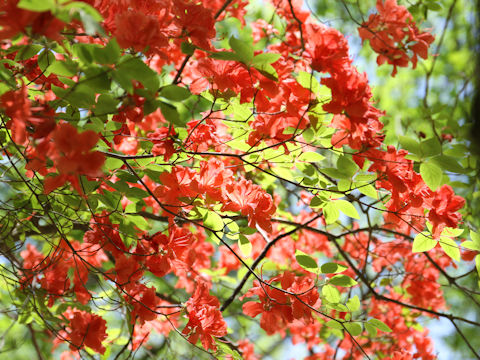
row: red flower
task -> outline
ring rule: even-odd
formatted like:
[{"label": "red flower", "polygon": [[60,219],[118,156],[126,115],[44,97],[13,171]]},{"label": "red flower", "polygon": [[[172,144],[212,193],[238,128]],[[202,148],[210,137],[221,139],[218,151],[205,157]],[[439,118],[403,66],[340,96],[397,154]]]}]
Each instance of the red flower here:
[{"label": "red flower", "polygon": [[[260,285],[259,281],[254,281],[253,286],[243,297],[251,297],[256,295],[259,297],[260,303],[252,301],[244,303],[242,308],[245,315],[252,317],[262,314],[260,322],[261,328],[265,330],[268,335],[272,335],[279,331],[284,331],[286,324],[292,322],[294,318],[292,313],[292,309],[287,294],[277,289],[275,289],[265,284]],[[274,278],[266,282],[270,284],[275,281],[278,281],[278,278]]]},{"label": "red flower", "polygon": [[303,319],[307,322],[312,320],[312,310],[306,305],[315,306],[319,300],[319,294],[312,279],[305,276],[296,276],[291,272],[286,271],[283,275],[281,280],[282,288],[297,295],[288,295],[292,305],[292,314],[295,319]]},{"label": "red flower", "polygon": [[150,239],[150,246],[155,254],[147,257],[147,259],[145,263],[148,270],[158,277],[163,277],[174,267],[176,262],[183,258],[185,253],[191,244],[192,240],[192,235],[190,231],[175,226],[171,226],[169,237],[160,233],[153,235]]},{"label": "red flower", "polygon": [[149,133],[147,136],[154,145],[151,151],[153,155],[158,156],[163,154],[164,161],[168,161],[175,152],[174,143],[174,137],[176,133],[173,127],[162,127],[155,129],[154,133]]},{"label": "red flower", "polygon": [[163,208],[164,210],[163,214],[167,216],[172,216],[180,211],[185,204],[178,198],[184,198],[193,197],[197,195],[191,188],[192,181],[196,175],[196,172],[189,168],[179,166],[175,166],[170,173],[168,172],[163,172],[159,177],[159,183],[163,184],[157,187],[154,191],[155,196],[164,204]]},{"label": "red flower", "polygon": [[333,73],[344,66],[349,64],[351,61],[348,56],[349,47],[347,41],[342,33],[335,29],[324,26],[313,24],[308,24],[306,27],[306,32],[308,41],[308,45],[310,49],[310,55],[312,59],[311,68],[320,72],[328,72]]},{"label": "red flower", "polygon": [[194,344],[200,339],[204,348],[208,350],[209,349],[216,351],[217,348],[213,337],[221,337],[227,334],[227,325],[223,318],[221,313],[216,306],[208,305],[201,305],[188,312],[189,321],[182,333],[188,336],[188,341]]},{"label": "red flower", "polygon": [[455,212],[459,210],[465,205],[465,199],[455,194],[453,190],[450,186],[445,184],[434,193],[433,199],[431,202],[431,209],[428,215],[428,220],[433,224],[432,233],[434,237],[438,237],[445,227],[449,227],[456,228],[461,218],[461,214]]},{"label": "red flower", "polygon": [[264,191],[260,186],[254,184],[250,181],[243,179],[238,182],[228,184],[225,189],[224,200],[224,206],[222,207],[222,211],[239,211],[248,217],[248,224],[252,229],[257,225],[268,232],[272,232],[271,216],[275,213],[276,209],[271,196]]},{"label": "red flower", "polygon": [[116,282],[121,286],[138,280],[143,276],[143,272],[140,268],[139,262],[137,257],[132,256],[128,257],[123,254],[116,257],[115,262]]},{"label": "red flower", "polygon": [[321,83],[330,88],[332,92],[332,100],[327,104],[323,105],[323,109],[330,113],[339,114],[345,111],[348,116],[362,117],[370,108],[369,100],[372,96],[370,86],[369,88],[367,75],[359,73],[356,68],[349,66],[337,72],[333,73],[331,77],[327,78],[322,78]]},{"label": "red flower", "polygon": [[92,230],[87,231],[84,236],[84,242],[92,244],[98,244],[105,250],[111,252],[114,256],[116,258],[123,255],[127,250],[127,249],[120,236],[118,231],[119,225],[111,223],[109,217],[103,212],[102,214],[93,216],[91,222],[90,227]]},{"label": "red flower", "polygon": [[106,329],[106,322],[102,317],[83,311],[75,310],[70,316],[66,315],[70,322],[70,328],[71,330],[67,337],[71,344],[70,347],[73,350],[79,350],[86,346],[101,354],[105,352],[106,348],[102,345],[102,341],[107,338]]},{"label": "red flower", "polygon": [[143,284],[137,284],[130,289],[129,288],[128,295],[124,296],[125,300],[132,305],[133,308],[131,312],[131,321],[133,324],[138,317],[140,324],[144,324],[146,320],[147,321],[151,321],[157,318],[158,314],[157,315],[156,309],[160,301],[160,300],[156,295],[156,290],[153,286],[149,288]]},{"label": "red flower", "polygon": [[190,299],[186,302],[186,306],[189,311],[193,311],[197,307],[201,307],[206,305],[211,306],[218,308],[220,305],[218,298],[210,294],[209,289],[209,284],[200,278],[202,277],[197,277],[196,282],[196,287],[194,293]]},{"label": "red flower", "polygon": [[65,24],[54,16],[49,12],[35,12],[23,9],[17,7],[19,0],[3,0],[0,5],[0,39],[5,39],[14,38],[19,32],[24,32],[26,27],[31,26],[34,34],[44,35],[54,40],[60,40],[60,36],[59,31],[62,30]]},{"label": "red flower", "polygon": [[168,45],[168,41],[164,34],[161,31],[158,17],[151,15],[147,15],[138,11],[129,10],[116,15],[115,20],[116,29],[115,34],[119,45],[124,48],[132,48],[139,53],[148,49],[147,54],[157,49],[165,47]]},{"label": "red flower", "polygon": [[233,175],[232,170],[226,169],[223,162],[215,158],[212,158],[205,162],[200,163],[200,173],[192,183],[192,188],[200,193],[205,193],[210,199],[218,201],[222,199],[222,188],[225,182],[231,179]]},{"label": "red flower", "polygon": [[[397,72],[397,66],[406,67],[410,61],[415,69],[417,61],[417,55],[426,60],[428,53],[428,47],[434,40],[434,36],[427,32],[420,32],[415,23],[412,16],[404,6],[398,6],[396,0],[377,0],[377,6],[378,14],[371,14],[367,22],[364,22],[359,29],[359,34],[363,41],[368,39],[373,50],[378,53],[377,62],[380,65],[386,62],[394,66],[392,76],[395,76]],[[410,56],[408,50],[412,53]]]},{"label": "red flower", "polygon": [[53,145],[50,156],[60,174],[54,177],[46,177],[44,185],[44,193],[49,193],[69,180],[79,193],[83,193],[78,182],[78,175],[85,175],[93,177],[97,177],[102,175],[101,168],[105,160],[105,156],[101,152],[91,150],[96,144],[99,138],[98,134],[90,130],[78,134],[77,129],[68,123],[60,123],[52,134]]},{"label": "red flower", "polygon": [[5,114],[11,119],[6,125],[11,129],[14,142],[18,144],[24,144],[27,138],[26,127],[28,121],[31,115],[30,102],[28,98],[27,86],[23,85],[22,88],[17,91],[9,91],[3,94],[0,99],[0,107],[5,108]]},{"label": "red flower", "polygon": [[197,2],[186,0],[176,0],[174,3],[174,11],[177,17],[175,20],[176,25],[190,38],[193,43],[203,49],[207,50],[211,48],[210,39],[214,38],[216,34],[215,27],[214,28],[215,22],[211,9],[205,7]]}]

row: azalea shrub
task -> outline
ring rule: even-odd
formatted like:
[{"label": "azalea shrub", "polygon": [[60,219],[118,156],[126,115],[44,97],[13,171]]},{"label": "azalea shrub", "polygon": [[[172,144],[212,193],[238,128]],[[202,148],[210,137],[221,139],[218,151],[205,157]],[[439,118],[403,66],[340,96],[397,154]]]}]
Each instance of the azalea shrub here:
[{"label": "azalea shrub", "polygon": [[438,352],[426,324],[442,320],[456,332],[474,357],[478,352],[461,330],[480,325],[448,302],[444,287],[455,288],[475,306],[479,306],[478,292],[462,283],[465,278],[478,280],[480,269],[480,238],[469,195],[457,190],[459,183],[472,181],[477,166],[466,145],[444,126],[424,99],[428,129],[398,137],[374,93],[373,84],[356,59],[359,52],[366,53],[362,67],[379,68],[390,81],[424,66],[432,79],[434,66],[444,34],[423,25],[428,12],[442,9],[434,0],[413,5],[395,0],[366,1],[362,21],[355,17],[358,5],[346,0],[343,4],[357,31],[345,34],[324,22],[302,0],[176,0],[132,1],[5,0],[0,3],[0,138],[1,142],[0,235],[3,316],[10,324],[3,329],[2,351],[16,351],[11,334],[26,331],[24,357],[71,359],[184,358],[257,359],[264,358],[347,359],[436,359]]}]

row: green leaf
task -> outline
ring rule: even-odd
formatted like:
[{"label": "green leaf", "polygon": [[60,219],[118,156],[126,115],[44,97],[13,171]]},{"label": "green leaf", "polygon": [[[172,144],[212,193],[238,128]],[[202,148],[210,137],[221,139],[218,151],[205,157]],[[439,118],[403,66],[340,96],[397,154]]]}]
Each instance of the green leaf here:
[{"label": "green leaf", "polygon": [[434,162],[423,162],[420,166],[420,173],[423,179],[430,189],[434,191],[442,184],[442,180],[443,172],[441,168],[437,166]]},{"label": "green leaf", "polygon": [[347,173],[345,173],[336,168],[324,168],[320,170],[320,172],[325,174],[330,177],[336,179],[347,179],[347,180],[351,179],[351,176]]},{"label": "green leaf", "polygon": [[392,329],[391,329],[383,322],[377,319],[371,319],[367,322],[370,324],[374,326],[378,329],[385,332],[392,332]]},{"label": "green leaf", "polygon": [[181,50],[184,54],[189,55],[193,55],[195,50],[196,48],[197,50],[197,46],[194,45],[190,43],[186,42],[182,42],[181,45]]},{"label": "green leaf", "polygon": [[338,290],[338,289],[331,285],[327,284],[322,287],[322,294],[328,302],[333,303],[338,303],[340,300],[340,294]]},{"label": "green leaf", "polygon": [[444,155],[438,155],[430,159],[434,162],[434,163],[442,169],[446,171],[457,173],[465,173],[465,170],[455,158],[450,156]]},{"label": "green leaf", "polygon": [[343,324],[335,320],[330,320],[324,324],[327,326],[336,329],[342,330],[344,329]]},{"label": "green leaf", "polygon": [[317,273],[318,271],[318,266],[316,260],[312,258],[312,257],[301,251],[297,249],[295,253],[295,256],[297,261],[300,265],[303,268],[308,271],[313,273]]},{"label": "green leaf", "polygon": [[472,230],[470,230],[470,236],[473,242],[479,245],[480,247],[480,234]]},{"label": "green leaf", "polygon": [[330,284],[343,287],[351,287],[359,283],[347,275],[339,274],[341,275],[336,275],[329,280],[329,284]]},{"label": "green leaf", "polygon": [[17,61],[29,59],[35,55],[39,53],[39,51],[44,47],[41,45],[37,45],[29,44],[20,48],[17,53],[15,57],[16,62]]},{"label": "green leaf", "polygon": [[176,107],[175,106],[165,102],[160,102],[159,105],[162,114],[165,118],[166,120],[175,125],[182,127],[186,126],[185,125],[181,120],[178,112]]},{"label": "green leaf", "polygon": [[42,12],[51,10],[55,8],[55,1],[53,0],[20,0],[16,6],[19,8],[33,11],[38,12]]},{"label": "green leaf", "polygon": [[94,21],[99,22],[103,20],[103,16],[99,13],[97,9],[85,2],[81,1],[71,1],[61,0],[58,2],[64,3],[62,7],[62,9],[66,10],[70,12],[71,12],[72,9],[78,12],[82,11],[91,16]]},{"label": "green leaf", "polygon": [[204,217],[204,226],[213,231],[222,231],[224,227],[224,223],[223,220],[216,212],[212,211],[208,211]]},{"label": "green leaf", "polygon": [[353,336],[357,336],[361,334],[362,332],[362,327],[359,323],[355,322],[345,322],[344,325],[347,331]]},{"label": "green leaf", "polygon": [[149,227],[147,220],[142,216],[136,215],[128,215],[126,217],[130,223],[134,224],[133,225],[141,230],[147,230]]},{"label": "green leaf", "polygon": [[419,142],[409,137],[403,136],[399,136],[399,141],[402,148],[409,151],[411,153],[415,154],[419,154],[421,151]]},{"label": "green leaf", "polygon": [[480,275],[480,255],[478,255],[475,257],[475,261],[478,274]]},{"label": "green leaf", "polygon": [[57,60],[52,63],[48,69],[51,73],[62,76],[70,77],[76,74],[77,72],[77,64],[71,61],[70,62],[64,61],[59,61]]},{"label": "green leaf", "polygon": [[131,200],[138,200],[143,199],[147,197],[149,197],[149,193],[144,190],[137,187],[129,187],[125,192],[125,196]]},{"label": "green leaf", "polygon": [[39,54],[38,59],[38,65],[41,71],[46,73],[47,72],[47,68],[51,65],[56,61],[55,55],[49,50],[44,50]]},{"label": "green leaf", "polygon": [[352,182],[349,180],[343,179],[338,181],[337,186],[338,190],[344,192],[348,192],[351,188]]},{"label": "green leaf", "polygon": [[77,13],[82,23],[86,33],[89,35],[104,34],[104,31],[99,22],[101,19],[101,15],[92,7],[85,3],[82,3],[85,7],[78,10],[78,3],[82,4],[81,2],[74,2],[69,4],[69,5],[75,9],[77,9]]},{"label": "green leaf", "polygon": [[78,85],[84,86],[90,88],[90,92],[97,93],[102,93],[110,90],[111,86],[111,80],[105,69],[104,69],[98,67],[92,66],[84,70],[86,77],[82,79],[82,83]]},{"label": "green leaf", "polygon": [[108,44],[104,47],[93,47],[93,54],[96,61],[101,64],[115,64],[121,56],[121,49],[116,40],[115,39],[111,39]]},{"label": "green leaf", "polygon": [[443,8],[442,7],[439,3],[431,1],[430,1],[425,4],[428,9],[428,10],[435,11],[439,11]]},{"label": "green leaf", "polygon": [[263,65],[256,66],[256,68],[262,75],[271,80],[276,81],[278,80],[278,75],[274,67],[268,64],[265,64]]},{"label": "green leaf", "polygon": [[[112,114],[117,112],[118,104],[119,106],[119,101],[111,96],[110,94],[103,94],[99,96],[98,95],[97,101],[95,105],[95,115],[98,116],[108,114]],[[112,123],[113,122],[108,122],[107,126]]]},{"label": "green leaf", "polygon": [[440,154],[442,149],[441,145],[436,137],[432,137],[421,142],[420,146],[423,157],[431,157]]},{"label": "green leaf", "polygon": [[316,78],[311,73],[303,71],[300,71],[297,77],[297,80],[300,85],[306,89],[312,90],[311,91],[315,94],[316,94],[320,93],[322,88],[320,84]]},{"label": "green leaf", "polygon": [[250,63],[253,59],[254,55],[253,44],[240,40],[233,36],[229,38],[229,44],[232,49],[239,57],[239,61],[240,61],[246,64]]},{"label": "green leaf", "polygon": [[369,184],[360,184],[356,183],[355,186],[356,189],[361,193],[374,199],[378,199],[378,193],[376,189],[373,185]]},{"label": "green leaf", "polygon": [[472,241],[465,241],[461,243],[461,246],[467,249],[475,251],[480,251],[480,245]]},{"label": "green leaf", "polygon": [[135,80],[140,81],[144,85],[146,89],[156,92],[159,87],[159,83],[158,74],[150,68],[139,58],[131,56],[123,56],[113,73],[114,78],[119,81],[120,85],[130,92],[132,92],[131,80]]},{"label": "green leaf", "polygon": [[453,239],[449,238],[450,237],[441,236],[439,243],[442,248],[448,256],[457,261],[460,261],[460,251],[458,246]]},{"label": "green leaf", "polygon": [[320,271],[322,274],[326,274],[339,273],[344,271],[348,268],[345,266],[340,264],[334,263],[326,263],[322,265],[321,266]]},{"label": "green leaf", "polygon": [[371,324],[367,322],[368,323],[364,323],[365,328],[371,337],[376,337],[378,332],[376,327]]},{"label": "green leaf", "polygon": [[175,85],[168,85],[161,88],[159,95],[166,98],[166,99],[174,101],[180,101],[184,100],[188,98],[192,95],[188,89],[184,87],[182,87]]},{"label": "green leaf", "polygon": [[250,256],[252,250],[252,246],[250,242],[247,237],[241,234],[240,233],[238,240],[238,244],[239,248],[244,255],[245,256],[247,257]]},{"label": "green leaf", "polygon": [[252,65],[255,67],[276,62],[281,56],[281,54],[275,53],[262,53],[255,56],[252,61]]},{"label": "green leaf", "polygon": [[215,341],[218,349],[216,355],[215,353],[215,358],[222,359],[241,360],[244,358],[237,352],[239,351],[234,350],[224,342],[216,338],[215,337]]},{"label": "green leaf", "polygon": [[320,207],[324,205],[325,201],[325,200],[320,198],[317,196],[316,196],[312,198],[310,202],[310,207],[314,208],[315,207]]},{"label": "green leaf", "polygon": [[298,157],[298,161],[303,161],[313,163],[320,162],[326,158],[322,155],[316,152],[304,152]]},{"label": "green leaf", "polygon": [[323,209],[323,212],[325,217],[325,221],[327,225],[334,223],[338,218],[339,216],[339,211],[336,207],[333,201],[328,202]]},{"label": "green leaf", "polygon": [[110,157],[108,157],[105,162],[104,165],[104,169],[107,171],[111,171],[119,168],[124,164],[122,160]]},{"label": "green leaf", "polygon": [[115,174],[117,177],[127,182],[133,183],[137,183],[138,180],[137,177],[128,171],[124,170],[120,170],[115,173]]},{"label": "green leaf", "polygon": [[422,252],[428,251],[435,247],[437,243],[437,241],[428,236],[423,233],[418,233],[414,239],[413,244],[412,251],[413,253]]},{"label": "green leaf", "polygon": [[240,57],[237,53],[229,51],[219,51],[221,52],[216,52],[210,53],[210,57],[214,59],[229,61],[237,61],[241,62],[241,55]]},{"label": "green leaf", "polygon": [[355,177],[355,181],[359,182],[368,183],[374,183],[378,178],[376,174],[357,174]]},{"label": "green leaf", "polygon": [[336,200],[335,203],[336,208],[349,217],[357,219],[361,219],[356,209],[353,204],[345,200]]},{"label": "green leaf", "polygon": [[454,228],[449,227],[445,227],[442,232],[441,235],[451,237],[457,237],[464,233],[464,229]]},{"label": "green leaf", "polygon": [[358,311],[360,308],[360,301],[357,295],[355,295],[355,296],[349,299],[346,304],[349,310],[352,312]]},{"label": "green leaf", "polygon": [[351,159],[351,157],[343,155],[338,158],[337,163],[337,169],[342,173],[351,178],[357,171],[359,169],[357,164]]},{"label": "green leaf", "polygon": [[84,44],[78,43],[73,45],[72,49],[75,56],[79,58],[82,62],[86,64],[90,64],[93,63],[94,59],[94,49],[99,47],[98,45],[94,44]]}]

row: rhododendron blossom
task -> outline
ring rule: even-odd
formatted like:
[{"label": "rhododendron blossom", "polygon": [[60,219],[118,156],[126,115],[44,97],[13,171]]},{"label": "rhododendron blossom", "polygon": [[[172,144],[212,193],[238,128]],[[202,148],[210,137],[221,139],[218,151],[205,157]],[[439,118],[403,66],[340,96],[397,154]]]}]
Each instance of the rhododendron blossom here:
[{"label": "rhododendron blossom", "polygon": [[[189,358],[247,359],[303,357],[307,359],[436,359],[438,334],[428,330],[439,324],[456,334],[451,342],[480,358],[474,333],[480,325],[473,315],[480,305],[475,287],[480,271],[480,216],[478,212],[478,167],[472,143],[462,137],[471,130],[462,111],[469,105],[473,73],[464,63],[470,54],[460,33],[472,33],[469,20],[459,25],[464,0],[401,2],[384,0],[368,3],[339,2],[310,4],[301,0],[91,0],[73,1],[5,0],[0,3],[0,275],[0,351],[6,356],[69,359]],[[437,35],[436,58],[429,57],[435,38],[429,31],[420,29],[427,20]],[[399,67],[419,68],[393,79]],[[393,74],[386,76],[380,64],[393,64]],[[360,27],[352,33],[350,22]]]}]

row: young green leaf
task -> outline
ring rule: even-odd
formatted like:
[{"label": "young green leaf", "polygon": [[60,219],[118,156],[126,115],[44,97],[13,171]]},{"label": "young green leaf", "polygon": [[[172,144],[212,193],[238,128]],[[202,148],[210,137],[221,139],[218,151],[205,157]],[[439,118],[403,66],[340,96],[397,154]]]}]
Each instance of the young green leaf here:
[{"label": "young green leaf", "polygon": [[361,334],[362,332],[362,327],[359,323],[355,322],[345,322],[344,325],[347,331],[353,336],[357,336]]},{"label": "young green leaf", "polygon": [[322,265],[321,266],[320,271],[322,274],[326,274],[339,273],[344,271],[348,268],[345,266],[340,264],[334,263],[326,263]]},{"label": "young green leaf", "polygon": [[373,325],[367,322],[365,323],[364,324],[365,328],[370,336],[375,337],[376,337],[378,332],[376,327]]},{"label": "young green leaf", "polygon": [[313,163],[319,162],[325,159],[326,158],[322,155],[316,152],[304,152],[298,157],[298,161],[303,161]]},{"label": "young green leaf", "polygon": [[437,243],[438,242],[430,237],[430,236],[423,233],[418,233],[414,239],[413,243],[412,252],[416,253],[419,252],[423,252],[428,251],[435,247]]},{"label": "young green leaf", "polygon": [[229,39],[229,44],[233,51],[239,56],[239,60],[244,63],[246,64],[250,63],[253,59],[254,55],[253,44],[240,40],[233,36]]},{"label": "young green leaf", "polygon": [[209,230],[216,231],[222,231],[224,227],[224,223],[222,218],[215,212],[213,211],[208,211],[204,217],[204,224]]},{"label": "young green leaf", "polygon": [[389,327],[383,322],[377,319],[371,319],[367,322],[374,326],[378,329],[385,332],[392,332],[392,329]]},{"label": "young green leaf", "polygon": [[434,191],[442,184],[442,179],[443,173],[441,168],[437,166],[434,162],[423,162],[420,166],[420,173],[422,178],[429,187]]},{"label": "young green leaf", "polygon": [[344,329],[343,324],[335,320],[330,320],[324,324],[327,326],[336,329],[342,330]]},{"label": "young green leaf", "polygon": [[301,251],[297,249],[295,253],[295,256],[297,261],[300,265],[303,268],[308,271],[313,273],[317,273],[318,271],[318,266],[316,260],[312,258],[312,257]]},{"label": "young green leaf", "polygon": [[355,295],[355,296],[349,299],[346,304],[349,310],[349,311],[354,312],[359,310],[360,308],[360,301],[357,295]]},{"label": "young green leaf", "polygon": [[349,217],[357,219],[360,219],[360,217],[357,210],[356,209],[353,204],[345,200],[336,200],[335,203],[336,208]]},{"label": "young green leaf", "polygon": [[252,249],[252,245],[248,239],[248,238],[241,234],[240,233],[238,240],[238,245],[240,249],[244,256],[248,257],[251,253]]},{"label": "young green leaf", "polygon": [[331,285],[327,284],[322,287],[322,294],[328,302],[333,303],[338,303],[340,300],[340,294],[338,290],[338,289]]},{"label": "young green leaf", "polygon": [[347,275],[339,274],[341,275],[336,275],[329,280],[329,284],[330,284],[343,287],[351,287],[359,283]]},{"label": "young green leaf", "polygon": [[325,217],[325,221],[327,225],[332,224],[338,219],[339,215],[339,211],[333,201],[331,201],[327,203],[323,209],[323,212]]},{"label": "young green leaf", "polygon": [[453,239],[449,238],[450,237],[441,236],[439,243],[442,248],[448,256],[457,261],[460,261],[460,251],[458,246]]},{"label": "young green leaf", "polygon": [[192,95],[188,89],[184,87],[182,87],[175,85],[168,85],[161,88],[159,94],[160,96],[164,97],[169,100],[176,101],[180,101],[185,100],[188,98]]}]

